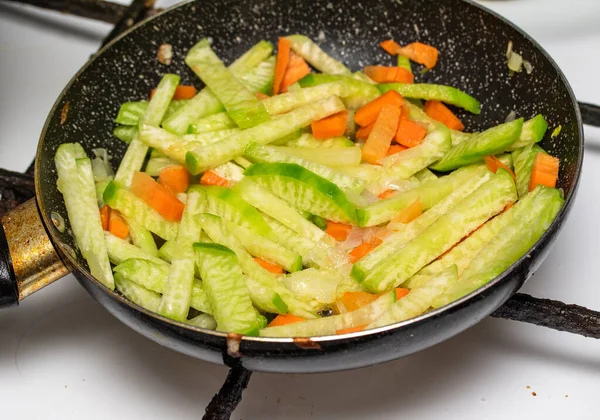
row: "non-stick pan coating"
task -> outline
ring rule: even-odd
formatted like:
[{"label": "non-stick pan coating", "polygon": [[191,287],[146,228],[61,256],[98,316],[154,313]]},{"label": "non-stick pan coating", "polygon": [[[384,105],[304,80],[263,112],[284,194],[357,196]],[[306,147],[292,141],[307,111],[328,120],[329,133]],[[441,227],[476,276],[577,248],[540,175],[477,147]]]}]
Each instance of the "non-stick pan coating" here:
[{"label": "non-stick pan coating", "polygon": [[[532,40],[510,25],[474,4],[452,0],[355,1],[351,0],[322,1],[304,0],[294,2],[249,0],[245,1],[224,0],[213,2],[193,2],[184,4],[150,20],[106,48],[74,78],[55,104],[42,135],[38,155],[36,178],[41,211],[47,222],[52,211],[66,216],[63,200],[57,189],[53,158],[58,145],[65,142],[81,142],[90,155],[93,147],[109,148],[115,170],[127,146],[113,137],[114,119],[121,103],[147,98],[164,73],[176,73],[182,76],[182,83],[202,86],[200,81],[185,65],[183,60],[188,49],[203,37],[212,37],[216,51],[228,64],[260,39],[276,42],[278,36],[295,33],[305,34],[320,44],[324,50],[354,70],[373,64],[393,64],[394,60],[377,45],[390,37],[402,44],[419,40],[436,46],[440,52],[438,64],[433,71],[422,74],[416,71],[416,81],[452,85],[470,93],[482,102],[482,112],[479,117],[457,110],[468,131],[481,129],[503,122],[511,110],[528,119],[539,112],[546,117],[550,128],[541,146],[561,159],[559,186],[565,190],[567,205],[544,239],[520,265],[489,291],[446,312],[454,327],[427,327],[428,339],[414,340],[395,349],[388,343],[377,357],[370,360],[356,357],[351,361],[301,368],[301,363],[288,368],[276,367],[264,361],[251,367],[267,370],[331,370],[369,364],[409,353],[436,343],[460,331],[488,314],[518,288],[547,252],[543,250],[562,222],[574,195],[582,158],[582,132],[572,93],[560,71]],[[219,362],[218,352],[195,352],[196,347],[223,348],[224,338],[183,329],[126,307],[123,299],[107,293],[88,278],[85,274],[77,276],[91,293],[127,324],[162,343],[202,358]],[[522,73],[509,76],[505,54],[508,41],[533,65],[533,74]],[[172,65],[159,64],[155,55],[162,43],[172,44],[174,56]],[[63,251],[75,244],[68,231],[62,234],[50,225],[51,236]],[[293,352],[289,343],[278,347],[276,353],[283,359]],[[264,343],[253,348],[268,358],[272,347]],[[557,125],[562,125],[562,131],[556,139],[550,139],[550,134]],[[68,102],[69,107],[65,122],[61,124],[61,111]],[[181,333],[188,336],[184,344],[174,342]],[[77,252],[77,262],[80,267],[88,266]],[[496,295],[482,302],[485,293]],[[435,328],[448,329],[436,335]],[[459,310],[470,305],[473,309]]]}]

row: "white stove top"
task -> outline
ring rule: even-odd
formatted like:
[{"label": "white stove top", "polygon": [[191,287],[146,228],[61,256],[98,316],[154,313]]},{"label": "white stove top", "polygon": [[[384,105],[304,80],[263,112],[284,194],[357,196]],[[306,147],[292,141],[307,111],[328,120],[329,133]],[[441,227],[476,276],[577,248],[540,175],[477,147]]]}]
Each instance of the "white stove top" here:
[{"label": "white stove top", "polygon": [[[438,346],[406,358],[378,366],[342,373],[307,375],[254,374],[233,419],[439,419],[575,418],[595,420],[600,386],[600,342],[519,323],[488,318],[475,327]],[[100,306],[69,276],[24,301],[19,308],[0,313],[0,402],[5,418],[40,419],[200,419],[210,398],[222,384],[228,369],[189,358],[161,347],[126,328]],[[0,3],[0,167],[24,171],[35,152],[37,140],[49,109],[62,88],[98,46],[110,25]],[[580,100],[600,104],[600,84],[598,78],[600,39],[600,3],[596,0],[517,0],[480,2],[519,24],[541,43],[561,66]],[[598,181],[600,177],[600,151],[588,147],[580,190],[572,214],[548,259],[523,291],[531,294],[600,309],[600,288],[597,267],[600,244],[595,238],[600,232]],[[600,145],[600,130],[586,128],[587,143]]]}]

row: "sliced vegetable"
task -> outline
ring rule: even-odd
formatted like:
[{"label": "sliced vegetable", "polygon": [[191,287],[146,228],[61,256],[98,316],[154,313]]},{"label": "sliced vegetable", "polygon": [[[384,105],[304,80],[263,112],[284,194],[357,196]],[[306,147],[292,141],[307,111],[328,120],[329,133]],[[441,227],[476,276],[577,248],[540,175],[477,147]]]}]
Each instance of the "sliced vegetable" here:
[{"label": "sliced vegetable", "polygon": [[536,156],[539,152],[546,153],[543,149],[536,144],[514,150],[511,154],[513,160],[516,179],[517,190],[520,198],[526,195],[529,191],[529,185],[533,166]]},{"label": "sliced vegetable", "polygon": [[209,170],[204,173],[200,179],[200,185],[212,185],[224,187],[229,187],[229,181],[223,178],[213,171]]},{"label": "sliced vegetable", "polygon": [[550,188],[554,188],[558,179],[559,167],[559,159],[542,152],[538,152],[535,156],[534,162],[532,167],[531,176],[529,184],[529,191],[534,190],[539,184]]},{"label": "sliced vegetable", "polygon": [[290,57],[291,47],[291,43],[288,39],[284,38],[279,38],[278,45],[277,59],[275,69],[274,81],[273,86],[272,95],[276,95],[280,93],[281,87],[289,61]]},{"label": "sliced vegetable", "polygon": [[128,126],[122,125],[124,126],[119,126],[115,127],[113,131],[113,135],[125,143],[129,144],[137,134],[138,131],[137,126]]},{"label": "sliced vegetable", "polygon": [[362,156],[365,161],[372,164],[376,164],[381,158],[385,157],[397,130],[401,112],[399,107],[395,105],[384,105],[381,110],[362,150]]},{"label": "sliced vegetable", "polygon": [[154,257],[158,257],[158,251],[156,243],[153,236],[151,232],[146,229],[133,220],[129,219],[126,220],[129,230],[129,235],[134,245],[140,248],[150,255]]},{"label": "sliced vegetable", "polygon": [[108,224],[108,231],[112,234],[122,239],[126,239],[129,235],[129,227],[127,223],[117,210],[111,210],[110,212]]},{"label": "sliced vegetable", "polygon": [[311,127],[313,136],[318,139],[325,139],[333,137],[341,136],[345,133],[348,117],[348,111],[345,110],[320,120],[311,122]]},{"label": "sliced vegetable", "polygon": [[284,144],[284,146],[289,147],[299,148],[316,149],[314,148],[323,149],[327,149],[329,148],[336,149],[354,147],[354,143],[346,137],[336,137],[328,139],[320,140],[316,139],[309,133],[303,133],[298,139],[291,140]]},{"label": "sliced vegetable", "polygon": [[295,53],[291,53],[289,60],[281,85],[281,91],[286,92],[290,86],[311,72],[310,68],[304,59]]},{"label": "sliced vegetable", "polygon": [[430,117],[442,123],[450,129],[459,131],[463,131],[465,127],[461,121],[456,117],[456,115],[441,102],[436,100],[428,100],[425,104],[423,111]]},{"label": "sliced vegetable", "polygon": [[397,130],[395,135],[395,139],[397,143],[408,148],[418,146],[422,142],[425,137],[427,133],[427,129],[415,122],[409,119],[400,119]]},{"label": "sliced vegetable", "polygon": [[260,63],[248,72],[237,76],[244,85],[251,91],[253,91],[258,100],[262,100],[257,94],[268,96],[266,94],[271,92],[274,79],[275,64],[276,60],[275,57],[270,57]]},{"label": "sliced vegetable", "polygon": [[303,58],[315,68],[324,73],[347,75],[351,74],[350,70],[340,62],[327,55],[322,49],[306,36],[300,35],[293,35],[285,37],[290,41],[292,50]]},{"label": "sliced vegetable", "polygon": [[143,116],[147,110],[148,106],[148,101],[138,101],[136,102],[127,102],[122,104],[119,109],[115,122],[122,125],[133,126],[137,126],[138,124],[139,118]]},{"label": "sliced vegetable", "polygon": [[139,306],[149,311],[156,312],[160,301],[160,295],[157,293],[149,290],[131,281],[119,274],[115,274],[114,280],[117,290],[128,299]]},{"label": "sliced vegetable", "polygon": [[382,95],[381,96],[365,105],[356,111],[355,116],[355,122],[362,127],[367,126],[375,122],[379,114],[384,106],[389,105],[398,107],[402,106],[403,102],[402,96],[393,90]]},{"label": "sliced vegetable", "polygon": [[136,172],[133,177],[131,185],[131,192],[144,201],[166,219],[172,221],[176,222],[180,220],[184,209],[184,205],[172,192],[162,185],[158,183],[146,173]]},{"label": "sliced vegetable", "polygon": [[505,150],[512,151],[522,147],[536,143],[542,140],[547,129],[548,125],[542,114],[539,114],[531,119],[524,122],[521,133],[518,140],[516,141]]},{"label": "sliced vegetable", "polygon": [[289,314],[284,314],[286,315],[278,315],[268,325],[269,327],[273,327],[285,325],[297,322],[305,321],[305,319],[301,317]]},{"label": "sliced vegetable", "polygon": [[349,254],[350,254],[350,258],[352,263],[356,263],[380,245],[381,245],[382,241],[379,237],[373,237],[370,241],[364,242],[360,245],[352,250]]},{"label": "sliced vegetable", "polygon": [[276,264],[267,261],[260,258],[254,258],[255,263],[256,262],[263,268],[269,272],[273,274],[282,274],[284,273],[284,269],[280,266]]},{"label": "sliced vegetable", "polygon": [[[185,100],[193,98],[197,93],[196,88],[192,85],[179,85],[176,89],[174,95],[172,99],[175,100]],[[150,98],[152,98],[156,92],[156,88],[151,91]]]},{"label": "sliced vegetable", "polygon": [[380,43],[380,46],[389,54],[394,56],[398,54],[398,50],[402,47],[399,44],[391,39],[384,41]]},{"label": "sliced vegetable", "polygon": [[194,123],[190,124],[188,130],[188,134],[195,134],[229,129],[237,127],[234,121],[231,120],[226,112],[220,112],[215,114],[205,117],[198,119]]},{"label": "sliced vegetable", "polygon": [[418,217],[423,213],[423,204],[418,200],[417,200],[411,204],[398,213],[398,215],[391,221],[394,222],[405,224],[409,223]]},{"label": "sliced vegetable", "polygon": [[338,241],[342,242],[345,241],[349,234],[352,229],[352,226],[347,224],[333,222],[328,220],[327,222],[327,226],[325,230],[326,233]]},{"label": "sliced vegetable", "polygon": [[438,51],[435,47],[425,44],[419,42],[415,42],[407,45],[396,50],[396,53],[407,57],[411,60],[420,64],[423,64],[426,68],[431,69],[436,65],[438,57]]},{"label": "sliced vegetable", "polygon": [[184,166],[178,165],[174,165],[163,168],[159,173],[159,183],[170,191],[175,194],[186,192],[189,186],[190,179],[189,178],[189,174]]},{"label": "sliced vegetable", "polygon": [[491,172],[496,173],[499,168],[503,169],[507,171],[513,178],[516,181],[515,173],[513,172],[511,168],[506,165],[499,159],[495,156],[485,156],[483,161],[487,164],[486,165]]},{"label": "sliced vegetable", "polygon": [[414,83],[414,75],[404,67],[392,66],[384,66],[378,65],[376,66],[371,66],[365,67],[364,72],[367,76],[377,83]]}]

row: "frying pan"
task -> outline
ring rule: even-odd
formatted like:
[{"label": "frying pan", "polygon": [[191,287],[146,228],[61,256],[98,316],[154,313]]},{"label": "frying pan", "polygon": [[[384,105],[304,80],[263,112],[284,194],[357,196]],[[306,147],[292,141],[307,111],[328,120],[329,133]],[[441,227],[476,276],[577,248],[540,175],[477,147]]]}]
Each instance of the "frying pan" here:
[{"label": "frying pan", "polygon": [[[222,0],[217,2],[190,2],[179,5],[137,26],[106,46],[79,71],[60,95],[50,113],[42,132],[37,153],[35,173],[36,198],[4,217],[0,231],[0,306],[10,306],[47,284],[72,271],[86,290],[111,313],[134,330],[159,343],[175,350],[210,362],[241,365],[250,370],[276,372],[322,372],[362,367],[395,359],[426,348],[449,338],[482,320],[515,293],[539,266],[548,253],[572,207],[580,176],[583,156],[583,132],[580,112],[572,91],[562,72],[542,48],[526,34],[502,18],[474,3],[452,0],[355,1],[351,0],[300,0],[290,3],[280,0]],[[438,65],[432,72],[417,75],[417,82],[439,83],[456,86],[481,100],[483,112],[478,116],[457,111],[469,131],[480,130],[503,122],[511,110],[527,118],[541,112],[548,119],[550,131],[561,124],[561,133],[554,141],[548,134],[541,145],[562,161],[558,186],[564,190],[565,205],[549,229],[527,254],[497,278],[469,295],[445,307],[401,323],[340,337],[280,338],[247,337],[200,329],[164,318],[133,304],[117,293],[107,289],[92,277],[69,232],[54,225],[53,215],[66,215],[63,199],[57,188],[53,157],[57,148],[63,142],[81,142],[89,154],[96,147],[108,148],[116,168],[127,147],[112,136],[113,120],[121,103],[145,97],[165,73],[176,73],[182,76],[182,83],[199,85],[199,81],[183,62],[186,51],[202,37],[212,37],[217,52],[228,63],[261,39],[275,40],[279,35],[301,33],[318,41],[323,49],[355,71],[368,64],[386,64],[391,60],[378,46],[379,41],[390,37],[403,44],[417,40],[437,46],[441,53]],[[509,41],[533,66],[533,74],[519,73],[509,77],[505,53]],[[156,53],[162,43],[172,44],[174,53],[173,63],[167,66],[157,62]]]}]

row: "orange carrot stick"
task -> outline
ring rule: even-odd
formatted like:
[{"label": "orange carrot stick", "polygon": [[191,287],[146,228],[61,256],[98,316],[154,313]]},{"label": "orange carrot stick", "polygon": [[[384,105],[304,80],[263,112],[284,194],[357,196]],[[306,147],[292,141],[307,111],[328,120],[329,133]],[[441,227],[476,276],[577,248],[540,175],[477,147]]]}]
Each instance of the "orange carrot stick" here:
[{"label": "orange carrot stick", "polygon": [[305,319],[301,317],[289,314],[284,314],[286,315],[278,314],[268,326],[271,327],[280,326],[290,324],[292,323],[305,321]]},{"label": "orange carrot stick", "polygon": [[382,240],[374,236],[370,241],[364,242],[360,245],[355,248],[349,253],[350,257],[352,263],[356,263],[358,261],[378,246],[382,243]]},{"label": "orange carrot stick", "polygon": [[401,112],[399,107],[394,105],[385,105],[382,109],[366,142],[362,150],[362,159],[372,164],[376,164],[379,160],[385,156],[396,133]]},{"label": "orange carrot stick", "polygon": [[102,226],[104,231],[108,231],[109,227],[110,208],[108,205],[104,205],[104,206],[100,208],[100,213]]},{"label": "orange carrot stick", "polygon": [[357,124],[362,127],[365,127],[375,122],[382,108],[386,105],[393,105],[399,107],[403,105],[404,101],[401,95],[392,89],[374,100],[368,103],[356,111],[354,119]]},{"label": "orange carrot stick", "polygon": [[397,53],[407,57],[411,60],[420,64],[422,64],[429,69],[435,67],[438,57],[438,51],[435,47],[425,44],[419,42],[415,42],[407,45],[404,47],[397,50]]},{"label": "orange carrot stick", "polygon": [[380,46],[388,53],[393,56],[397,55],[398,51],[401,47],[399,44],[394,41],[390,39],[384,41],[380,43]]},{"label": "orange carrot stick", "polygon": [[200,184],[205,185],[214,185],[226,187],[229,187],[229,181],[221,177],[213,171],[209,170],[202,175],[200,180]]},{"label": "orange carrot stick", "polygon": [[327,220],[327,227],[325,231],[328,234],[338,241],[345,241],[347,238],[353,226],[347,224],[334,222]]},{"label": "orange carrot stick", "polygon": [[372,123],[364,127],[360,127],[357,131],[355,137],[356,135],[356,139],[365,141],[368,137],[374,125],[374,123]]},{"label": "orange carrot stick", "polygon": [[543,185],[550,188],[554,188],[558,179],[559,167],[559,159],[542,152],[538,152],[535,157],[534,163],[532,169],[529,187],[529,191],[532,191],[538,185]]},{"label": "orange carrot stick", "polygon": [[348,334],[349,333],[358,332],[364,330],[366,327],[366,325],[361,325],[363,326],[351,327],[347,328],[338,330],[336,330],[336,335]]},{"label": "orange carrot stick", "polygon": [[125,220],[117,210],[111,209],[110,213],[108,225],[108,231],[114,235],[122,239],[126,239],[129,233],[129,228]]},{"label": "orange carrot stick", "polygon": [[414,83],[414,75],[405,68],[396,66],[379,66],[368,66],[364,68],[364,73],[374,81],[378,83]]},{"label": "orange carrot stick", "polygon": [[288,65],[285,72],[281,85],[280,92],[287,92],[289,86],[293,84],[311,72],[310,68],[304,59],[300,56],[292,52],[290,54]]},{"label": "orange carrot stick", "polygon": [[397,143],[408,148],[417,146],[417,145],[421,144],[427,133],[427,130],[416,122],[409,119],[403,119],[401,118],[396,132],[395,139]]},{"label": "orange carrot stick", "polygon": [[272,94],[275,95],[279,93],[281,88],[282,82],[289,62],[290,56],[290,41],[285,38],[279,38],[277,56],[274,77],[273,89]]},{"label": "orange carrot stick", "polygon": [[485,156],[484,159],[485,162],[487,167],[491,172],[496,173],[499,168],[500,168],[504,169],[510,173],[512,177],[516,180],[516,178],[515,174],[512,169],[511,169],[500,161],[496,156],[491,155],[489,156]]},{"label": "orange carrot stick", "polygon": [[411,289],[403,288],[397,288],[395,289],[396,293],[396,300],[398,300],[404,297],[409,294],[410,290]]},{"label": "orange carrot stick", "polygon": [[347,311],[350,312],[355,310],[372,302],[378,298],[378,295],[365,292],[346,292],[340,297],[338,299]]},{"label": "orange carrot stick", "polygon": [[379,194],[378,197],[383,200],[393,196],[397,193],[396,192],[395,190],[387,190],[382,193]]},{"label": "orange carrot stick", "polygon": [[399,153],[405,150],[407,150],[407,147],[401,145],[395,144],[397,145],[391,145],[388,149],[387,153],[386,154],[387,156]]},{"label": "orange carrot stick", "polygon": [[189,174],[185,167],[180,165],[174,165],[163,168],[159,173],[159,183],[171,191],[175,194],[180,193],[187,191],[189,184]]},{"label": "orange carrot stick", "polygon": [[[195,87],[191,85],[179,85],[176,89],[174,95],[172,99],[176,100],[187,99],[191,99],[196,95],[197,91]],[[150,96],[150,100],[154,95],[156,89],[152,89]]]},{"label": "orange carrot stick", "polygon": [[254,261],[258,263],[260,265],[266,270],[274,274],[282,274],[284,271],[282,267],[259,258],[254,258]]},{"label": "orange carrot stick", "polygon": [[342,136],[344,133],[347,125],[349,110],[344,110],[320,120],[311,122],[311,127],[313,136],[318,139],[325,139],[338,136]]},{"label": "orange carrot stick", "polygon": [[452,111],[439,101],[430,100],[425,102],[424,109],[425,113],[432,118],[444,124],[449,128],[459,131],[464,131],[464,126],[460,120],[452,112]]},{"label": "orange carrot stick", "polygon": [[405,224],[409,223],[413,220],[420,216],[423,212],[423,206],[421,200],[417,200],[399,212],[392,220],[392,221],[401,223]]},{"label": "orange carrot stick", "polygon": [[172,192],[157,182],[148,174],[141,172],[135,172],[133,178],[131,186],[131,192],[139,197],[160,214],[168,220],[175,221],[180,221],[183,212],[184,205]]}]

